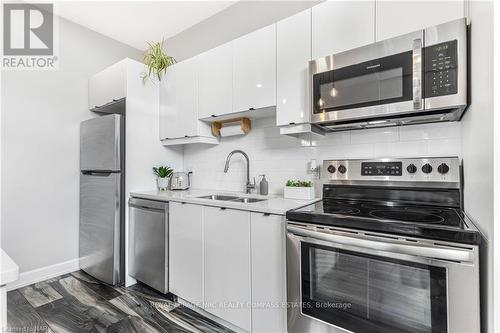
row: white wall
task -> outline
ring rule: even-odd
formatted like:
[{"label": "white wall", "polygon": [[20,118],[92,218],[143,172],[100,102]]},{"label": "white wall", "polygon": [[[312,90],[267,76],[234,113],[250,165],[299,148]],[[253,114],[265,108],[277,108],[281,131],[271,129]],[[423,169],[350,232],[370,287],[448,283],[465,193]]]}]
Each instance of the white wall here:
[{"label": "white wall", "polygon": [[273,118],[255,120],[252,125],[252,130],[247,136],[221,138],[221,145],[211,147],[203,146],[187,146],[184,151],[184,167],[188,170],[194,170],[192,187],[199,188],[240,191],[244,189],[246,171],[244,160],[239,154],[233,157],[227,175],[223,172],[226,156],[234,149],[242,149],[249,155],[251,163],[251,177],[265,174],[269,182],[269,193],[280,194],[287,179],[308,179],[307,164],[311,158],[317,159],[319,164],[325,159],[392,157],[445,156],[461,156],[461,126],[459,122],[409,126],[334,133],[318,139],[306,140],[280,135]]},{"label": "white wall", "polygon": [[494,226],[493,197],[493,49],[493,2],[469,1],[469,16],[471,27],[470,47],[471,53],[470,64],[471,80],[471,104],[462,121],[462,148],[464,160],[464,203],[466,212],[479,227],[486,237],[488,244],[487,256],[483,262],[486,266],[486,276],[483,295],[488,305],[488,327],[484,332],[493,332],[493,249],[493,230]]},{"label": "white wall", "polygon": [[139,51],[70,22],[61,19],[59,28],[60,42],[60,69],[55,71],[11,71],[2,73],[2,120],[2,166],[2,210],[1,214],[2,246],[20,267],[22,272],[78,258],[79,180],[79,123],[83,120],[94,116],[87,109],[87,81],[90,76],[113,63],[126,57],[141,59]]}]

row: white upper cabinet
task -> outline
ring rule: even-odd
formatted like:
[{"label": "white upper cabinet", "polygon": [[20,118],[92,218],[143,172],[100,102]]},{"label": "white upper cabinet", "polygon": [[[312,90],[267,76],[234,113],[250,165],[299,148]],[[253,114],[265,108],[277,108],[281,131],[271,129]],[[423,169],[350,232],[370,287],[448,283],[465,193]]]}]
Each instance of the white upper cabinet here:
[{"label": "white upper cabinet", "polygon": [[272,106],[276,105],[276,34],[275,25],[273,24],[239,38],[233,41],[233,111],[237,112],[246,110]]},{"label": "white upper cabinet", "polygon": [[314,59],[337,53],[375,42],[375,1],[327,1],[312,7],[312,57]]},{"label": "white upper cabinet", "polygon": [[110,66],[98,73],[92,76],[89,80],[89,94],[88,98],[89,104],[89,109],[94,109],[120,99],[126,97],[126,64],[127,58]]},{"label": "white upper cabinet", "polygon": [[311,8],[278,22],[276,26],[277,32],[277,101],[276,117],[277,126],[281,126],[305,123],[310,121],[310,90],[308,72],[308,63],[311,59]]},{"label": "white upper cabinet", "polygon": [[232,113],[233,81],[233,52],[232,43],[230,42],[203,53],[198,56],[198,84],[199,118],[205,118],[214,115],[220,115]]},{"label": "white upper cabinet", "polygon": [[198,57],[194,57],[178,63],[168,68],[160,84],[160,138],[165,145],[176,144],[184,144],[200,141],[188,141],[194,138],[207,137],[215,143],[218,141],[210,135],[210,128],[209,124],[203,123],[198,120],[198,80],[197,76],[198,66]]},{"label": "white upper cabinet", "polygon": [[377,18],[376,33],[376,37],[378,41],[414,31],[456,19],[461,18],[465,16],[465,5],[463,0],[461,1],[377,1],[376,12]]}]

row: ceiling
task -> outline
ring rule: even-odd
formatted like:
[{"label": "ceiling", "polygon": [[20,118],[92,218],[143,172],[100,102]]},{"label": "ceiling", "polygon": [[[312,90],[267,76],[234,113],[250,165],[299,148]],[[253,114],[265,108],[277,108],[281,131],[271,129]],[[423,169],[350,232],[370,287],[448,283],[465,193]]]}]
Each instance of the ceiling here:
[{"label": "ceiling", "polygon": [[140,50],[145,50],[148,46],[147,41],[160,41],[173,36],[221,11],[235,3],[237,1],[63,1],[58,1],[56,9],[57,15]]}]

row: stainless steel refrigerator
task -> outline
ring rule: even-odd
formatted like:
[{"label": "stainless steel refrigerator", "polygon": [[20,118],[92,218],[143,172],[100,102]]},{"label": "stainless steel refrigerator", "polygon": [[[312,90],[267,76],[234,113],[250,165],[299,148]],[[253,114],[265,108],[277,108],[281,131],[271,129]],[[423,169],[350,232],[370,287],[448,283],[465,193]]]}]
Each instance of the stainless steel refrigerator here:
[{"label": "stainless steel refrigerator", "polygon": [[125,183],[124,156],[124,129],[125,117],[119,114],[110,114],[90,119],[82,122],[80,128],[80,211],[79,234],[79,250],[80,268],[95,278],[112,285],[119,285],[124,283],[124,262],[125,204],[124,187]]}]

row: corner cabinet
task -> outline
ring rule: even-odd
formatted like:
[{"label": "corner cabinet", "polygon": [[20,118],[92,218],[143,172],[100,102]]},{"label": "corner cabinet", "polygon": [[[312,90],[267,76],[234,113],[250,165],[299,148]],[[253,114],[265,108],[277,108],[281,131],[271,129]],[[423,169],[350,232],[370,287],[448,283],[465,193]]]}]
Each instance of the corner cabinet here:
[{"label": "corner cabinet", "polygon": [[236,112],[276,106],[276,26],[273,24],[239,38],[233,41],[233,111]]},{"label": "corner cabinet", "polygon": [[166,72],[160,83],[160,113],[159,127],[160,139],[164,145],[175,145],[196,142],[212,144],[217,144],[218,140],[212,136],[209,124],[203,123],[198,120],[198,78],[197,80],[198,60],[196,56],[169,67]]}]

